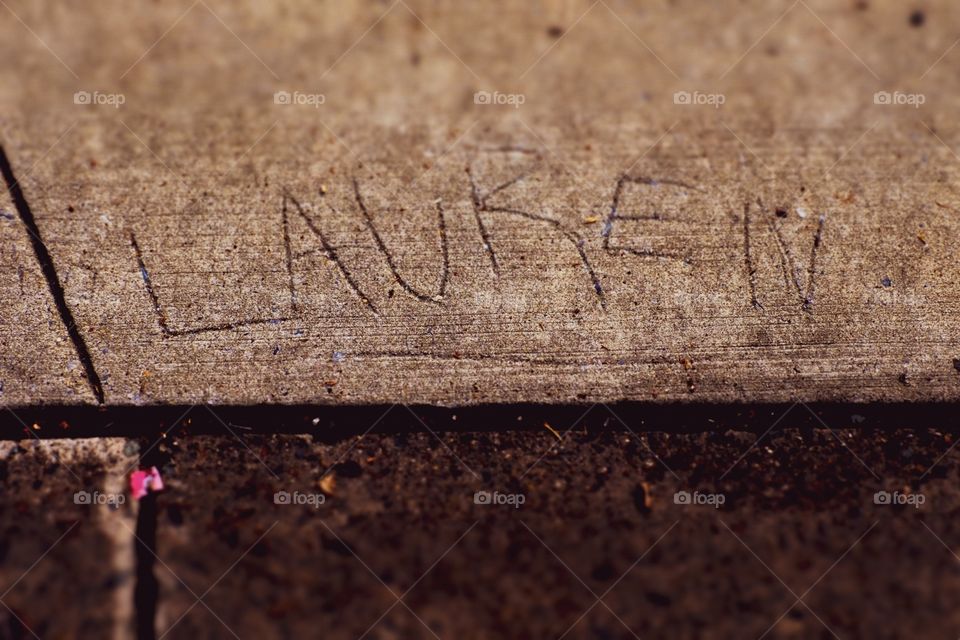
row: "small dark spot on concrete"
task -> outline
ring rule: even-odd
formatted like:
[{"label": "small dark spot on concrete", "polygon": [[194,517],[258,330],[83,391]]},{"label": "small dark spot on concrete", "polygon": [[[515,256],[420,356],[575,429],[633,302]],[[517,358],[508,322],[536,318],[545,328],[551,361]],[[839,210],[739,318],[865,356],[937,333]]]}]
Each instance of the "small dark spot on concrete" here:
[{"label": "small dark spot on concrete", "polygon": [[547,35],[553,38],[558,38],[562,36],[565,30],[562,27],[555,25],[552,26],[548,27],[546,31]]},{"label": "small dark spot on concrete", "polygon": [[866,0],[858,0],[854,4],[854,8],[859,11],[865,11],[869,9],[869,2]]},{"label": "small dark spot on concrete", "polygon": [[912,27],[917,28],[922,27],[925,22],[925,13],[921,10],[914,10],[910,15],[909,19],[909,23]]},{"label": "small dark spot on concrete", "polygon": [[881,282],[882,286],[886,288],[890,287],[892,284],[892,280],[888,277],[882,277]]},{"label": "small dark spot on concrete", "polygon": [[609,563],[605,562],[592,569],[591,576],[594,580],[602,582],[608,582],[617,577],[614,568]]},{"label": "small dark spot on concrete", "polygon": [[346,478],[358,478],[362,473],[362,468],[356,461],[345,461],[345,462],[337,464],[334,469],[338,476]]},{"label": "small dark spot on concrete", "polygon": [[257,542],[253,546],[250,551],[250,555],[261,558],[265,557],[269,554],[270,548],[270,541],[261,539]]},{"label": "small dark spot on concrete", "polygon": [[960,359],[955,358],[954,360],[953,358],[953,365],[955,369],[959,372],[960,372]]},{"label": "small dark spot on concrete", "polygon": [[167,509],[167,513],[168,521],[174,526],[181,526],[184,520],[182,512],[179,506],[175,504],[170,504]]},{"label": "small dark spot on concrete", "polygon": [[898,377],[899,382],[904,385],[908,385],[907,373],[901,373]]},{"label": "small dark spot on concrete", "polygon": [[788,214],[787,210],[783,208],[777,208],[775,212],[776,216],[781,218],[785,218],[789,215]]},{"label": "small dark spot on concrete", "polygon": [[326,549],[343,557],[352,557],[352,551],[343,542],[338,539],[324,537],[322,540],[322,546]]}]

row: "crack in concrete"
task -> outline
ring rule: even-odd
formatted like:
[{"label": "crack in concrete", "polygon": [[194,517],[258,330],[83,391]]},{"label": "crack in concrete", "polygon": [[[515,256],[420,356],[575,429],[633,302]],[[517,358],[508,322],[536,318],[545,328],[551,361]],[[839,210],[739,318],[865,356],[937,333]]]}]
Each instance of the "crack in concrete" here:
[{"label": "crack in concrete", "polygon": [[2,146],[0,146],[0,169],[20,219],[29,233],[31,243],[37,260],[46,281],[62,322],[66,329],[84,369],[88,383],[98,403],[103,404],[105,399],[102,384],[85,341],[66,301],[64,289],[50,253],[43,240],[35,218],[18,181],[15,177],[11,164]]}]

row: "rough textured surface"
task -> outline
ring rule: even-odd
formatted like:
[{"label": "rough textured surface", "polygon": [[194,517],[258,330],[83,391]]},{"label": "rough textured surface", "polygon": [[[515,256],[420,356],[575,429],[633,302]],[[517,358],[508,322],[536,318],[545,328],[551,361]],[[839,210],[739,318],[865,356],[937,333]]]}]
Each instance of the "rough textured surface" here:
[{"label": "rough textured surface", "polygon": [[[920,429],[827,431],[799,406],[779,421],[771,432],[636,433],[608,429],[613,416],[597,407],[574,425],[553,424],[558,431],[574,426],[561,442],[547,430],[499,433],[447,432],[457,425],[425,419],[434,432],[378,434],[328,442],[321,429],[315,436],[171,437],[158,447],[169,489],[157,499],[158,632],[168,638],[219,637],[294,637],[319,630],[334,638],[433,638],[466,638],[592,638],[727,638],[731,637],[840,638],[955,637],[960,621],[949,594],[960,588],[953,551],[960,537],[953,514],[960,500],[954,430]],[[677,490],[723,493],[723,507],[677,505],[673,496]],[[474,504],[475,490],[524,494],[521,508]],[[874,504],[878,489],[924,497],[920,508]],[[322,505],[274,504],[277,491],[326,496]]]},{"label": "rough textured surface", "polygon": [[64,328],[32,248],[29,234],[18,218],[16,210],[5,190],[0,196],[0,305],[3,309],[0,319],[0,403],[7,405],[24,405],[36,402],[73,404],[94,402],[94,397],[84,377],[83,368]]},{"label": "rough textured surface", "polygon": [[[0,69],[2,142],[45,237],[108,404],[432,402],[446,404],[543,400],[933,400],[958,398],[957,225],[956,91],[955,3],[926,2],[919,24],[905,4],[871,2],[627,2],[453,5],[437,1],[330,3],[179,2],[137,6],[101,1],[81,13],[52,3],[11,0],[3,15],[0,55],[17,63]],[[65,391],[63,357],[50,355],[39,370],[10,368],[8,387],[36,391],[3,396],[3,402],[92,402],[95,396]],[[32,268],[29,252],[4,257],[3,273]],[[923,105],[875,103],[876,91],[889,91],[893,102],[923,95]],[[477,91],[488,91],[509,104],[476,104]],[[17,288],[3,285],[2,300],[24,305]],[[124,104],[73,104],[78,90],[99,101]],[[319,104],[276,104],[274,92],[289,91],[291,101]],[[676,104],[676,91],[692,99],[724,104]]]},{"label": "rough textured surface", "polygon": [[[124,494],[126,473],[137,464],[137,457],[125,451],[123,439],[105,438],[86,440],[34,440],[25,435],[26,440],[0,442],[0,557],[0,638],[125,638],[134,635],[134,549],[135,509],[127,497],[112,498]],[[106,502],[107,496],[122,504],[112,509]],[[77,492],[87,492],[89,501],[82,497],[75,500]]]}]

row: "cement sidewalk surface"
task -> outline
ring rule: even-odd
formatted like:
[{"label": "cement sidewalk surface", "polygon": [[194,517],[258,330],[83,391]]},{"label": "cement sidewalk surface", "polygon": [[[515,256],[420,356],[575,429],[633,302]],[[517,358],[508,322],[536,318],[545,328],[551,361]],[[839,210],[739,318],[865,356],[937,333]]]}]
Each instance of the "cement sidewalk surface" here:
[{"label": "cement sidewalk surface", "polygon": [[440,1],[257,4],[204,1],[137,6],[105,0],[77,12],[55,3],[11,0],[3,6],[0,81],[0,130],[16,201],[1,204],[3,342],[1,403],[9,405],[97,403],[112,405],[408,402],[459,405],[486,402],[952,400],[958,399],[957,178],[955,3],[930,1],[919,14],[893,2],[622,2],[454,5]]},{"label": "cement sidewalk surface", "polygon": [[[0,310],[0,638],[502,638],[957,637],[958,458],[960,378],[958,45],[960,5],[944,0],[783,0],[355,1],[100,0],[82,6],[45,0],[0,1]],[[166,488],[137,501],[130,496],[129,472],[157,466]]]}]

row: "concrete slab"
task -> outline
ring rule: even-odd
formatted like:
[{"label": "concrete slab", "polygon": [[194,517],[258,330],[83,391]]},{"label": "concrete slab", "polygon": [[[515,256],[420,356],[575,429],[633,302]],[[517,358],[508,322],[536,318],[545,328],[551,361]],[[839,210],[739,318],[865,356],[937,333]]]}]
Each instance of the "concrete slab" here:
[{"label": "concrete slab", "polygon": [[0,496],[0,614],[0,636],[12,638],[31,637],[58,638],[74,637],[105,638],[133,637],[134,631],[134,593],[135,583],[134,532],[136,528],[136,509],[126,492],[126,477],[138,460],[125,450],[126,440],[114,438],[78,440],[35,440],[26,435],[24,440],[0,442],[0,474],[5,489]]},{"label": "concrete slab", "polygon": [[[960,390],[955,249],[958,173],[950,24],[959,9],[948,1],[928,3],[923,24],[912,22],[908,8],[890,4],[770,3],[600,3],[456,7],[435,0],[351,6],[298,3],[267,7],[214,1],[128,8],[108,1],[80,14],[39,2],[11,2],[0,54],[22,62],[3,70],[3,142],[14,168],[32,168],[24,190],[48,244],[108,404],[424,402],[450,405],[511,401],[956,400]],[[59,401],[60,370],[54,366],[31,401]]]},{"label": "concrete slab", "polygon": [[[157,632],[168,638],[223,636],[291,637],[320,629],[330,638],[525,637],[659,637],[690,638],[769,634],[773,637],[892,637],[956,632],[960,621],[946,594],[959,587],[950,549],[960,535],[950,514],[957,507],[957,455],[950,447],[957,434],[930,429],[901,429],[886,433],[819,429],[802,407],[788,415],[766,436],[735,431],[687,434],[610,432],[603,424],[614,419],[599,407],[582,419],[562,442],[547,430],[504,433],[450,433],[448,424],[428,423],[436,433],[376,434],[325,444],[308,436],[199,436],[166,442],[164,470],[169,489],[157,498],[157,543],[161,561],[153,569],[160,583]],[[873,496],[886,490],[891,505]],[[560,433],[572,425],[552,425]]]},{"label": "concrete slab", "polygon": [[94,402],[95,398],[87,379],[85,370],[70,339],[32,245],[32,236],[6,191],[0,192],[0,304],[5,310],[0,316],[0,400],[4,405],[41,404],[73,404]]}]

